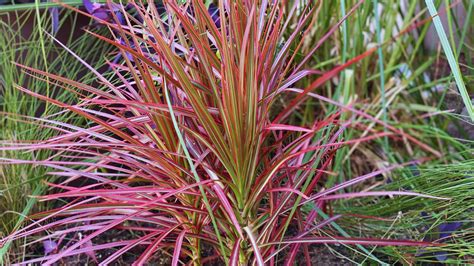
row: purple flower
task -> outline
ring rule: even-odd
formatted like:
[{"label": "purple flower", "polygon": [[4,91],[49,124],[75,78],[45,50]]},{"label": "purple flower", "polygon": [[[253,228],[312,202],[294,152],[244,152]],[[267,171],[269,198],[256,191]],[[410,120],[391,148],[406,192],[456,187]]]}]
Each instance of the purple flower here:
[{"label": "purple flower", "polygon": [[52,25],[52,32],[54,36],[58,31],[59,29],[59,8],[55,7],[53,8],[51,8],[47,11],[49,11],[51,15]]},{"label": "purple flower", "polygon": [[213,4],[211,4],[208,9],[208,11],[217,28],[220,28],[221,26],[219,8]]},{"label": "purple flower", "polygon": [[51,240],[46,240],[44,241],[43,242],[44,254],[47,255],[53,252],[58,248],[58,244],[55,241]]},{"label": "purple flower", "polygon": [[[463,223],[458,221],[453,221],[455,222],[450,222],[442,223],[438,226],[439,236],[437,237],[432,238],[427,236],[422,240],[427,241],[439,240],[439,242],[443,242],[444,241],[463,225]],[[432,253],[439,262],[444,262],[448,259],[449,253],[446,251],[440,251]],[[431,218],[431,216],[427,213],[423,211],[420,214],[422,218],[427,220]],[[428,251],[424,250],[419,250],[421,251],[417,252],[418,256]],[[425,227],[420,230],[423,232],[427,229]]]},{"label": "purple flower", "polygon": [[[111,21],[113,17],[112,18],[112,13],[115,13],[120,24],[125,24],[124,14],[121,13],[121,7],[117,4],[113,4],[115,3],[109,5],[96,3],[89,0],[83,0],[83,4],[87,12],[96,18],[102,20]],[[216,5],[212,4],[207,8],[210,15],[215,24],[219,29],[221,25],[219,9]],[[163,4],[157,4],[156,7],[158,14],[162,15],[168,12]],[[134,9],[131,5],[124,6],[125,10]],[[136,14],[136,18],[138,21],[142,21],[141,17]]]},{"label": "purple flower", "polygon": [[439,230],[440,236],[439,234],[440,239],[449,237],[452,233],[462,226],[462,223],[460,222],[447,222],[449,223],[444,223],[440,224],[438,228]]},{"label": "purple flower", "polygon": [[[120,8],[115,4],[108,5],[104,4],[94,3],[89,0],[83,0],[83,4],[89,14],[90,14],[96,18],[102,20],[111,20],[112,18],[111,12],[120,12]],[[119,18],[120,23],[124,23],[122,15],[118,15],[118,20]]]},{"label": "purple flower", "polygon": [[[439,237],[443,242],[443,239],[448,237],[454,232],[462,226],[462,222],[449,222],[447,223],[443,223],[438,226],[439,233]],[[446,261],[448,257],[448,253],[445,251],[440,251],[435,253],[435,257],[436,257],[438,261],[442,262]]]},{"label": "purple flower", "polygon": [[84,7],[86,8],[87,12],[91,14],[95,12],[95,10],[96,10],[102,7],[102,5],[97,3],[93,3],[89,0],[83,0]]},{"label": "purple flower", "polygon": [[436,259],[441,262],[443,262],[447,260],[448,256],[447,252],[445,251],[439,251],[441,252],[437,252],[435,255]]}]

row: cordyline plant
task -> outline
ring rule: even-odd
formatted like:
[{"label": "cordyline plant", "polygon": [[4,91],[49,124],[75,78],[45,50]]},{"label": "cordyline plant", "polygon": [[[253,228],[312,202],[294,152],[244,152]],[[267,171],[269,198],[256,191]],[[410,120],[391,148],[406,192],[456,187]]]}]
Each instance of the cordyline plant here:
[{"label": "cordyline plant", "polygon": [[[131,250],[142,250],[134,265],[140,265],[151,260],[158,251],[171,256],[173,266],[182,263],[197,265],[215,261],[232,265],[293,263],[302,249],[309,264],[308,244],[389,245],[425,246],[431,243],[397,240],[352,238],[341,234],[332,226],[341,215],[320,216],[332,200],[357,197],[396,195],[423,196],[413,192],[347,192],[347,188],[400,166],[392,166],[325,188],[324,181],[332,175],[331,162],[337,150],[341,147],[382,137],[398,138],[403,137],[429,151],[435,152],[421,142],[351,106],[346,106],[317,94],[313,91],[345,68],[372,53],[373,49],[326,73],[303,69],[316,49],[340,26],[336,25],[300,60],[295,59],[319,14],[318,5],[308,4],[300,7],[299,1],[234,1],[222,0],[210,7],[202,2],[169,0],[160,5],[130,1],[127,6],[110,3],[102,8],[107,10],[107,18],[94,16],[99,23],[110,28],[115,39],[89,33],[117,47],[123,59],[109,63],[114,79],[107,79],[91,67],[98,79],[93,85],[80,83],[24,66],[25,71],[81,96],[83,101],[75,105],[69,105],[17,86],[24,91],[82,116],[91,122],[86,128],[47,119],[49,126],[62,134],[42,143],[3,146],[4,150],[53,150],[57,155],[48,160],[31,162],[3,158],[4,163],[34,164],[49,167],[59,181],[51,185],[57,193],[44,196],[44,200],[61,200],[65,203],[59,208],[32,216],[33,222],[4,240],[9,241],[41,232],[48,234],[33,241],[45,243],[46,256],[23,262],[50,265],[68,256],[84,253],[96,258],[96,251],[107,249],[114,251],[100,262],[105,266]],[[338,112],[319,116],[310,123],[289,124],[290,118],[311,97],[340,108]],[[368,128],[353,118],[360,116],[385,128],[383,132],[372,131],[371,135],[360,139],[343,140],[340,135],[348,128]],[[98,238],[111,230],[131,232],[128,239],[96,243]],[[313,80],[306,88],[297,88],[302,79]]]}]

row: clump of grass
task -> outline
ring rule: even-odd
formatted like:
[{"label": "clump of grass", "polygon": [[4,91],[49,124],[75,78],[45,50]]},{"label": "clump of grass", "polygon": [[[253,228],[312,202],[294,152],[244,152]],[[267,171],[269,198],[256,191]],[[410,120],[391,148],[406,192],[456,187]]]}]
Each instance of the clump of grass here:
[{"label": "clump of grass", "polygon": [[[34,92],[53,97],[64,102],[73,102],[77,97],[42,79],[33,78],[22,71],[14,62],[31,66],[40,69],[47,69],[66,77],[86,81],[92,76],[84,72],[85,68],[64,50],[59,48],[49,39],[45,37],[44,31],[51,31],[50,15],[45,12],[32,10],[30,11],[14,11],[1,13],[0,34],[0,137],[1,143],[14,141],[21,142],[34,140],[39,141],[46,140],[57,134],[57,131],[44,126],[44,121],[33,117],[53,118],[58,121],[67,121],[71,124],[81,124],[84,120],[73,114],[64,111],[35,97],[22,93],[14,86],[19,85],[31,88]],[[23,165],[8,165],[1,163],[0,168],[0,236],[3,238],[21,226],[31,212],[40,210],[45,206],[36,203],[36,199],[29,197],[41,195],[46,189],[44,180],[50,180],[46,174],[46,168]],[[58,26],[65,25],[71,27],[64,36],[64,30],[60,30],[61,38],[86,60],[95,61],[97,68],[105,62],[101,58],[111,46],[106,46],[88,38],[74,34],[74,29],[79,30],[79,26],[74,26],[80,18],[79,14],[69,11],[63,11]],[[44,150],[39,152],[25,151],[0,151],[0,157],[4,158],[8,157],[26,160],[42,160],[51,158],[54,152]],[[0,258],[4,259],[3,263],[8,264],[10,243],[4,244],[0,250]],[[15,246],[15,252],[22,253],[21,247]]]},{"label": "clump of grass", "polygon": [[[201,1],[182,3],[167,1],[161,6],[130,1],[129,6],[111,5],[107,7],[123,13],[111,12],[112,20],[100,22],[112,29],[113,39],[92,33],[97,38],[116,47],[122,53],[123,63],[109,63],[114,77],[106,78],[91,66],[86,65],[98,80],[92,83],[80,82],[25,66],[26,72],[75,95],[82,101],[69,103],[57,98],[33,92],[20,84],[18,89],[88,120],[87,126],[76,126],[67,121],[44,120],[46,126],[58,132],[58,136],[37,143],[5,146],[2,151],[44,150],[55,154],[54,159],[32,160],[4,159],[9,164],[48,166],[49,174],[60,178],[53,186],[61,191],[43,197],[44,201],[63,200],[63,206],[30,217],[35,221],[3,241],[49,232],[32,242],[53,241],[62,247],[57,253],[30,259],[24,263],[41,262],[51,264],[78,253],[92,254],[103,249],[113,249],[113,253],[100,263],[108,264],[132,249],[142,247],[135,263],[146,263],[159,250],[172,256],[172,264],[223,261],[231,265],[293,263],[301,247],[308,262],[310,243],[356,245],[369,259],[382,262],[360,245],[382,245],[425,246],[431,243],[389,239],[353,238],[335,223],[342,215],[327,216],[329,203],[338,199],[378,196],[424,196],[407,191],[351,192],[346,189],[404,165],[391,165],[336,184],[325,182],[334,174],[333,163],[337,150],[358,143],[367,143],[383,137],[396,141],[401,138],[428,152],[438,153],[422,142],[385,122],[355,108],[351,102],[339,103],[314,91],[348,67],[372,54],[376,49],[372,48],[325,72],[306,69],[306,64],[317,50],[306,51],[304,60],[295,60],[320,13],[320,6],[281,2],[219,1],[213,14]],[[311,97],[334,108],[334,112],[322,112],[310,120],[298,119],[300,109],[305,107]],[[130,239],[98,244],[96,238],[111,230],[131,231]],[[369,134],[361,137],[343,136],[348,129]],[[324,43],[345,17],[322,38],[317,46]],[[303,79],[312,80],[307,86],[299,87]],[[308,210],[307,203],[313,203],[315,208]],[[360,3],[347,13],[352,14]]]},{"label": "clump of grass", "polygon": [[380,247],[375,250],[375,254],[384,254],[389,258],[391,263],[399,262],[408,264],[424,262],[431,263],[451,263],[455,264],[472,262],[472,235],[471,231],[472,223],[472,210],[473,206],[472,195],[473,184],[472,180],[472,150],[468,149],[462,152],[453,153],[445,159],[451,162],[435,161],[420,167],[412,167],[402,171],[388,183],[379,188],[385,190],[400,189],[422,191],[431,195],[450,197],[450,201],[442,202],[416,198],[379,198],[375,200],[362,199],[350,201],[346,208],[338,210],[339,212],[350,213],[354,216],[367,215],[387,218],[378,222],[370,221],[364,221],[364,218],[345,222],[352,225],[351,234],[361,236],[368,234],[377,234],[392,238],[410,238],[427,241],[435,241],[446,245],[432,248],[410,248]]}]

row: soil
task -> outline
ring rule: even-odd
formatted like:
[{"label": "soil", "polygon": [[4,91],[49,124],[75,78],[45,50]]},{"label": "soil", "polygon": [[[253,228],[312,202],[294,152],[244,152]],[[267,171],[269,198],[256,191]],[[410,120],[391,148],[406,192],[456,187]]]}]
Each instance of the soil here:
[{"label": "soil", "polygon": [[[448,126],[447,131],[451,136],[458,138],[462,138],[472,140],[474,140],[474,124],[470,121],[468,112],[465,106],[462,97],[455,91],[451,90],[446,94],[445,103],[445,108],[448,110],[453,110],[453,114],[460,119],[451,119],[451,120]],[[474,105],[474,98],[471,98],[471,103],[472,101]]]},{"label": "soil", "polygon": [[[323,245],[309,245],[309,252],[311,260],[309,265],[342,265],[340,266],[353,265],[348,260],[338,256],[327,247]],[[88,256],[83,254],[81,255],[68,257],[63,259],[58,265],[64,266],[75,265],[98,265]],[[122,266],[130,265],[139,258],[138,257],[144,250],[137,249],[124,255],[114,262],[113,265]],[[166,266],[171,264],[171,257],[167,254],[160,252],[156,252],[153,259],[146,265]],[[297,257],[295,265],[307,265],[304,255],[301,252]],[[98,252],[97,258],[99,262],[114,252],[112,251]],[[222,261],[218,262],[206,263],[203,265],[212,266],[216,266],[225,265]],[[212,250],[208,250],[208,252],[213,252]]]},{"label": "soil", "polygon": [[[450,119],[450,123],[448,125],[447,131],[452,137],[473,140],[474,140],[474,124],[470,121],[468,113],[461,96],[454,82],[448,88],[445,96],[443,110],[451,110],[454,115],[460,119]],[[439,58],[433,66],[433,70],[431,74],[433,80],[439,79],[451,75],[451,71],[447,60]],[[468,76],[470,71],[468,67],[469,63],[462,53],[459,59],[461,73],[465,76]],[[472,82],[466,79],[466,86],[469,93],[471,93],[471,100],[474,104],[474,91]]]},{"label": "soil", "polygon": [[[342,256],[352,257],[346,252],[344,247],[335,245],[328,246],[314,244],[308,246],[311,261],[307,264],[302,248],[296,257],[295,265],[351,265],[353,264]],[[108,249],[95,252],[96,259],[84,254],[66,257],[54,265],[60,266],[79,265],[96,265],[114,253],[117,249]],[[96,245],[124,240],[134,239],[139,236],[132,236],[130,232],[121,230],[109,230],[93,240],[95,246]],[[147,246],[139,246],[124,254],[118,259],[114,261],[112,265],[122,266],[129,265],[136,261],[145,250]],[[172,260],[170,253],[158,250],[149,261],[146,265],[155,265],[159,266],[170,265]],[[215,251],[209,246],[203,245],[202,254],[204,258],[215,255]],[[43,256],[43,246],[39,243],[32,248],[37,257]],[[223,261],[215,260],[203,263],[203,265],[210,266],[217,266],[224,265]],[[279,257],[278,265],[283,264],[285,257],[285,250]],[[337,256],[337,253],[342,254]]]},{"label": "soil", "polygon": [[[309,253],[311,261],[310,261],[309,265],[337,265],[341,266],[352,265],[352,263],[346,259],[337,255],[330,249],[333,249],[340,253],[345,253],[340,247],[334,245],[329,248],[323,245],[309,245]],[[297,259],[295,265],[307,265],[305,258],[302,252],[297,256]]]}]

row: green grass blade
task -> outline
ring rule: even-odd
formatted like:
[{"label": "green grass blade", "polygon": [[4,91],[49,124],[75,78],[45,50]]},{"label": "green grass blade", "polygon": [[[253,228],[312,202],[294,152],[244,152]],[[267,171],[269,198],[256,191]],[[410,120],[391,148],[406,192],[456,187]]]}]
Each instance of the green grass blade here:
[{"label": "green grass blade", "polygon": [[[44,65],[46,72],[49,72],[47,53],[46,53],[44,37],[43,33],[44,29],[43,27],[42,18],[40,10],[40,2],[39,0],[35,0],[36,9],[35,7],[37,28],[39,35],[39,39],[42,57],[44,64]],[[49,96],[50,94],[50,86],[49,77],[46,77],[46,95]],[[46,104],[45,109],[48,110],[49,103],[46,102]]]},{"label": "green grass blade", "polygon": [[[28,201],[17,222],[15,226],[15,228],[19,228],[23,223],[28,214],[30,213],[34,206],[37,201],[36,195],[37,196],[38,196],[42,194],[45,187],[41,182],[40,184],[38,184],[34,191],[33,190],[32,196]],[[0,249],[0,265],[4,265],[5,261],[4,260],[9,250],[12,243],[12,239],[8,239]]]},{"label": "green grass blade", "polygon": [[[382,45],[383,42],[381,34],[380,16],[378,8],[378,0],[373,0],[375,22],[376,26],[376,36],[378,45],[379,45],[377,50],[378,56],[379,67],[380,77],[380,91],[381,95],[382,113],[382,119],[384,123],[387,123],[387,105],[385,91],[385,82],[384,65]],[[389,147],[388,138],[384,136],[383,143],[384,149],[387,154],[389,151]],[[384,128],[385,132],[388,129]]]},{"label": "green grass blade", "polygon": [[466,108],[471,119],[474,123],[474,108],[467,90],[460,71],[459,66],[454,56],[453,51],[444,30],[436,8],[432,0],[424,0],[432,17],[435,28],[441,43],[443,50],[447,58],[450,67],[452,72],[459,91],[461,95]]}]

